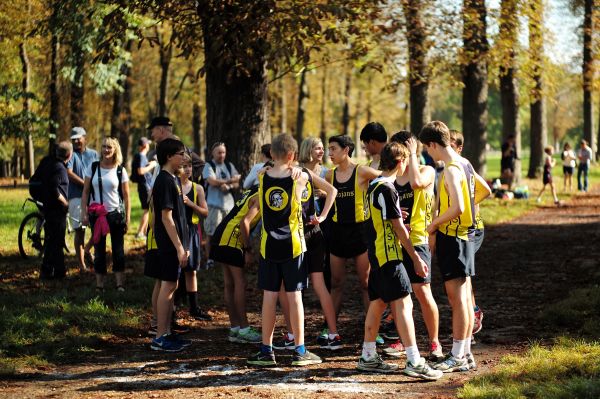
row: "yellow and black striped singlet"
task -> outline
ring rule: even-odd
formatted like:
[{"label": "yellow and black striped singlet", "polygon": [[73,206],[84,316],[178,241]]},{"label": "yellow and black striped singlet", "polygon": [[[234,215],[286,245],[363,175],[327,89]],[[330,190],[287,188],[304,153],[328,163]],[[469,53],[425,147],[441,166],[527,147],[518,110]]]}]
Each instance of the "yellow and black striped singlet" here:
[{"label": "yellow and black striped singlet", "polygon": [[[457,168],[461,174],[460,190],[458,195],[462,196],[464,204],[464,211],[456,218],[439,226],[438,231],[450,236],[455,236],[463,240],[468,241],[468,236],[475,223],[474,204],[474,196],[475,178],[472,173],[467,173],[460,161],[454,161],[445,166],[445,171],[450,168]],[[445,172],[444,172],[440,180],[439,187],[439,215],[444,214],[451,205],[450,200],[445,184]]]},{"label": "yellow and black striped singlet", "polygon": [[343,183],[338,182],[336,178],[336,168],[333,169],[331,176],[331,183],[338,191],[334,204],[334,212],[332,220],[337,223],[358,223],[363,222],[369,218],[369,209],[366,205],[366,192],[359,186],[358,171],[358,165],[355,165],[353,172],[349,179]]}]

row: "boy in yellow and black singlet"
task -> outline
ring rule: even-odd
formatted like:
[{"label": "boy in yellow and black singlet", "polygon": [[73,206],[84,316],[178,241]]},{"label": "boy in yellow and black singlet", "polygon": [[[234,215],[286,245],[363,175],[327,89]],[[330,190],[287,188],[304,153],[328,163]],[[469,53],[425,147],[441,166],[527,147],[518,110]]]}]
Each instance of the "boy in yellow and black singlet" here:
[{"label": "boy in yellow and black singlet", "polygon": [[433,121],[424,126],[419,137],[425,148],[436,162],[443,160],[445,167],[440,178],[438,192],[439,213],[427,228],[431,249],[436,252],[446,291],[452,310],[453,342],[452,351],[440,362],[434,365],[436,369],[446,372],[469,370],[465,350],[470,339],[473,313],[469,307],[470,287],[470,278],[474,275],[473,248],[469,242],[468,233],[474,222],[474,193],[475,181],[474,176],[467,177],[461,158],[450,146],[450,131],[443,122]]},{"label": "boy in yellow and black singlet", "polygon": [[262,366],[276,366],[275,357],[272,346],[278,296],[281,286],[285,289],[289,305],[290,319],[296,346],[293,356],[292,365],[300,366],[321,363],[321,358],[307,351],[304,344],[304,317],[301,291],[308,285],[306,265],[303,261],[303,255],[306,250],[303,226],[301,204],[302,193],[306,186],[309,177],[303,171],[298,179],[293,179],[291,170],[298,147],[297,143],[291,135],[281,134],[272,141],[271,152],[274,163],[273,167],[259,177],[259,201],[262,223],[258,277],[259,288],[263,290],[262,321],[262,344],[259,352],[248,359],[247,364]]},{"label": "boy in yellow and black singlet", "polygon": [[248,215],[251,209],[256,208],[249,222],[249,230],[254,229],[260,219],[258,211],[258,184],[243,192],[242,196],[235,204],[233,208],[225,217],[217,227],[211,239],[210,252],[210,258],[222,265],[224,278],[224,296],[230,322],[230,329],[228,337],[229,342],[248,343],[259,343],[261,339],[261,334],[249,325],[246,312],[246,278],[244,272],[245,258],[244,253],[251,250],[244,240],[241,224],[242,220]]},{"label": "boy in yellow and black singlet", "polygon": [[442,376],[442,372],[431,369],[420,355],[416,342],[412,313],[411,286],[403,261],[403,248],[412,260],[416,274],[423,278],[429,274],[428,266],[423,262],[411,243],[408,232],[402,221],[399,197],[394,187],[394,182],[398,173],[403,173],[407,164],[408,150],[399,143],[388,143],[381,152],[380,164],[383,174],[370,183],[367,193],[371,218],[367,223],[367,233],[370,238],[368,245],[368,255],[371,266],[368,283],[369,297],[370,301],[365,322],[364,339],[362,353],[356,368],[363,371],[386,373],[395,372],[399,365],[386,363],[378,356],[375,342],[382,313],[389,303],[395,316],[396,327],[406,349],[407,363],[403,372],[410,376],[430,380],[438,379]]},{"label": "boy in yellow and black singlet", "polygon": [[350,158],[354,150],[354,144],[351,138],[345,135],[329,137],[329,156],[336,167],[327,173],[326,178],[338,191],[335,201],[329,240],[331,279],[331,293],[337,316],[340,311],[346,270],[345,269],[347,259],[354,258],[365,310],[368,308],[368,284],[369,264],[364,232],[364,223],[368,218],[368,210],[365,206],[365,196],[368,182],[382,173],[370,167],[353,163]]},{"label": "boy in yellow and black singlet", "polygon": [[[409,227],[411,242],[419,256],[431,270],[431,254],[428,242],[428,234],[426,230],[427,225],[431,223],[434,194],[435,170],[431,166],[420,165],[417,153],[417,141],[414,135],[407,131],[401,131],[391,136],[391,141],[400,143],[409,150],[408,164],[405,170],[397,175],[394,185],[399,196],[401,208],[408,214],[403,222]],[[431,273],[424,277],[418,276],[415,272],[412,261],[403,249],[406,268],[414,294],[419,302],[429,337],[430,349],[428,360],[437,362],[443,358],[442,349],[438,336],[439,324],[439,314],[437,305],[431,291]],[[402,352],[402,346],[397,342],[384,350],[386,354],[396,356]]]}]

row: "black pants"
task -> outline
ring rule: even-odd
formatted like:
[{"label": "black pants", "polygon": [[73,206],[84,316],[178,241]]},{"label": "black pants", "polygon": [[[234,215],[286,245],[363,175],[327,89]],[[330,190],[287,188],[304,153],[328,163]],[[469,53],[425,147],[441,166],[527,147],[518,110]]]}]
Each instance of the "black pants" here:
[{"label": "black pants", "polygon": [[[124,241],[124,227],[121,225],[116,225],[109,221],[109,225],[111,241],[113,266],[113,272],[123,272],[125,268]],[[107,273],[106,258],[106,236],[103,236],[98,243],[94,245],[95,253],[94,267],[95,273],[106,275]]]},{"label": "black pants", "polygon": [[45,240],[43,258],[40,275],[43,278],[61,278],[65,276],[66,272],[64,258],[64,247],[66,228],[66,213],[62,210],[49,210],[44,212],[45,222],[44,226]]}]

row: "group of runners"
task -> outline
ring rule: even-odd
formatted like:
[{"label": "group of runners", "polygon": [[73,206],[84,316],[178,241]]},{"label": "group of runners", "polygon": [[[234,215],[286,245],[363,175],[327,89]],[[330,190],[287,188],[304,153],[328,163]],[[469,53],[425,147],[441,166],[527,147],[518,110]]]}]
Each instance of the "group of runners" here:
[{"label": "group of runners", "polygon": [[[351,159],[355,145],[349,136],[339,135],[328,138],[328,150],[333,169],[323,167],[324,145],[319,139],[308,138],[299,145],[291,135],[283,134],[273,138],[270,151],[272,158],[258,174],[258,184],[245,191],[211,237],[209,259],[223,266],[225,300],[230,322],[229,341],[260,344],[260,350],[248,358],[247,364],[264,367],[277,365],[275,349],[292,350],[292,365],[301,366],[321,363],[322,359],[305,348],[303,290],[308,287],[309,278],[321,303],[325,327],[316,340],[322,349],[337,350],[343,346],[337,319],[342,307],[347,263],[353,260],[365,311],[363,346],[356,368],[363,371],[389,373],[399,370],[398,364],[382,360],[377,348],[384,343],[382,336],[397,341],[382,350],[388,356],[406,355],[405,375],[430,380],[438,379],[446,372],[474,370],[476,363],[471,351],[472,335],[480,330],[483,314],[475,304],[471,280],[475,273],[474,256],[483,239],[483,225],[477,205],[492,193],[486,182],[461,155],[463,136],[458,132],[449,130],[443,122],[433,121],[424,126],[418,137],[404,130],[390,137],[381,124],[372,121],[363,128],[360,139],[372,160],[366,164],[357,164]],[[147,262],[148,275],[157,279],[153,297],[155,335],[151,349],[178,352],[191,344],[171,331],[172,299],[178,277],[176,271],[185,266],[190,242],[196,239],[184,225],[186,209],[189,223],[194,215],[205,216],[206,208],[201,187],[193,188],[185,177],[185,192],[194,194],[181,201],[181,181],[174,177],[186,161],[188,166],[180,173],[190,177],[189,161],[178,158],[184,156],[183,147],[170,139],[158,144],[158,161],[164,171],[154,186],[151,201],[154,217],[148,237],[148,257],[159,262]],[[438,335],[439,312],[430,287],[433,254],[437,259],[452,312],[453,348],[444,356]],[[258,287],[263,291],[261,332],[250,326],[246,313],[246,280],[244,267],[258,258]],[[421,357],[416,341],[411,293],[415,294],[422,311],[430,345],[427,357]],[[281,341],[273,339],[278,302],[285,317],[287,331]],[[424,165],[420,155],[421,147],[442,169]],[[161,241],[169,250],[161,250]]]}]

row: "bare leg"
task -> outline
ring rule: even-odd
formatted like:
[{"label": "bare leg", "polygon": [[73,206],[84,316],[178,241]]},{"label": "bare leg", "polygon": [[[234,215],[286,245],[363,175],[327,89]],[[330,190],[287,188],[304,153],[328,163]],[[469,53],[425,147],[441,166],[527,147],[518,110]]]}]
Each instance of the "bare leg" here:
[{"label": "bare leg", "polygon": [[463,277],[450,280],[445,282],[445,286],[448,299],[452,309],[452,322],[453,338],[456,340],[463,340],[469,338],[471,335],[472,327],[469,331],[470,321],[470,317],[473,316],[473,309],[467,307],[471,300],[468,300],[472,294],[467,290],[471,287],[466,281],[467,279]]},{"label": "bare leg", "polygon": [[160,293],[161,281],[157,279],[156,278],[155,283],[152,295],[152,311],[153,317],[157,322],[158,318],[158,305],[157,305],[159,293]]},{"label": "bare leg", "polygon": [[232,272],[233,267],[225,264],[223,264],[224,282],[224,297],[225,303],[229,317],[231,327],[239,327],[241,322],[241,318],[238,312],[237,306],[235,304],[235,284]]},{"label": "bare leg", "polygon": [[336,317],[335,309],[333,303],[332,298],[325,284],[324,277],[322,272],[318,272],[316,273],[311,273],[311,279],[312,285],[319,299],[328,327],[330,334],[337,333]]},{"label": "bare leg", "polygon": [[356,268],[360,286],[364,309],[367,311],[369,307],[368,286],[368,279],[370,271],[370,266],[367,252],[355,257]]},{"label": "bare leg", "polygon": [[290,307],[288,299],[283,285],[282,283],[280,290],[278,294],[279,301],[284,318],[286,326],[287,331],[293,334],[297,334],[293,330],[290,318]]},{"label": "bare leg", "polygon": [[294,335],[295,343],[296,346],[303,345],[304,343],[304,310],[302,300],[301,291],[295,291],[291,292],[285,292],[289,303],[289,311],[290,321]]},{"label": "bare leg", "polygon": [[80,271],[86,271],[87,269],[85,262],[84,255],[85,229],[81,228],[75,230],[74,237],[74,244],[76,255],[77,260],[79,264]]},{"label": "bare leg", "polygon": [[144,208],[141,218],[139,227],[137,233],[137,235],[145,235],[148,223],[149,214],[149,210]]},{"label": "bare leg", "polygon": [[262,317],[262,341],[263,345],[272,346],[276,315],[276,306],[277,302],[278,292],[269,291],[263,290]]},{"label": "bare leg", "polygon": [[242,328],[248,327],[249,323],[248,322],[246,310],[246,287],[247,283],[243,268],[229,266],[231,275],[233,278],[234,289],[233,290],[233,302],[236,309],[235,313],[237,318],[238,325]]},{"label": "bare leg", "polygon": [[413,291],[420,305],[430,341],[439,344],[438,332],[439,328],[439,314],[437,305],[432,294],[430,284],[412,284]]},{"label": "bare leg", "polygon": [[331,282],[331,295],[335,310],[337,316],[340,312],[343,295],[343,289],[346,278],[346,272],[345,267],[346,263],[346,259],[338,257],[332,254],[330,256]]},{"label": "bare leg", "polygon": [[380,322],[381,317],[387,305],[387,304],[379,299],[372,301],[370,301],[365,320],[364,342],[374,342],[378,334]]},{"label": "bare leg", "polygon": [[161,281],[160,291],[157,300],[158,322],[157,333],[156,337],[160,337],[169,331],[170,322],[173,309],[173,295],[177,287],[177,282]]},{"label": "bare leg", "polygon": [[551,193],[552,193],[555,204],[558,204],[559,202],[559,200],[557,196],[555,186],[553,182],[550,183]]},{"label": "bare leg", "polygon": [[406,295],[406,296],[390,303],[397,329],[404,347],[416,346],[416,342],[414,324],[412,313],[413,309],[412,301],[410,295]]}]

